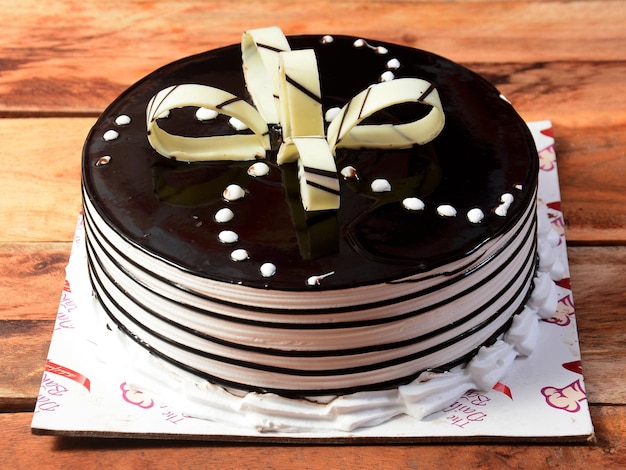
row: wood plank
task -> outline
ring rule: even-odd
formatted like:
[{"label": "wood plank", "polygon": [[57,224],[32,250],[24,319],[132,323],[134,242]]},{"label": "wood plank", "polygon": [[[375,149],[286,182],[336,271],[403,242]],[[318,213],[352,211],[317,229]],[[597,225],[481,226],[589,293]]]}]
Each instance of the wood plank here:
[{"label": "wood plank", "polygon": [[589,127],[572,127],[556,124],[554,128],[559,176],[562,199],[562,207],[566,224],[566,237],[570,245],[583,244],[626,244],[626,196],[624,180],[626,173],[626,159],[623,152],[626,147],[626,122],[620,125],[614,124],[609,127],[596,124]]},{"label": "wood plank", "polygon": [[2,147],[0,154],[0,166],[4,169],[0,176],[0,184],[3,190],[3,197],[0,203],[0,243],[6,241],[35,241],[39,242],[72,240],[77,216],[81,206],[80,186],[82,145],[89,130],[95,121],[92,117],[71,119],[0,119],[0,140]]},{"label": "wood plank", "polygon": [[[626,404],[626,389],[623,385],[623,375],[620,371],[626,370],[626,316],[622,314],[626,289],[626,278],[623,274],[623,268],[626,264],[626,247],[569,247],[569,254],[579,336],[586,386],[590,403],[599,404]],[[57,273],[52,276],[51,271],[61,269],[57,266],[48,273],[36,273],[30,286],[29,301],[33,306],[46,305],[47,310],[44,314],[39,310],[31,311],[18,296],[13,296],[0,310],[0,355],[5,361],[4,387],[0,392],[0,403],[30,407],[38,393],[39,381],[53,327],[51,312],[55,311],[63,284]],[[51,252],[36,254],[27,250],[16,253],[15,260],[26,257],[26,265],[36,266],[35,259],[51,259],[58,249],[54,245]],[[50,282],[54,278],[55,287],[40,292],[38,287]],[[18,286],[19,278],[12,283]]]},{"label": "wood plank", "polygon": [[616,403],[626,404],[626,387],[624,387],[624,371],[626,371],[626,313],[624,307],[626,299],[626,279],[624,266],[626,266],[626,247],[578,247],[568,249],[573,293],[586,390],[590,403]]},{"label": "wood plank", "polygon": [[82,468],[89,462],[98,462],[98,468],[218,468],[222,469],[261,468],[288,468],[293,470],[316,468],[357,468],[362,469],[399,468],[546,468],[550,467],[575,468],[623,468],[626,463],[625,407],[595,406],[590,409],[596,432],[596,442],[585,445],[551,445],[523,446],[511,444],[487,444],[444,446],[435,444],[427,445],[360,446],[278,445],[220,444],[216,443],[111,439],[87,439],[31,435],[30,430],[31,413],[0,413],[0,438],[4,444],[3,463],[7,468]]},{"label": "wood plank", "polygon": [[[97,2],[69,1],[48,3],[44,9],[36,0],[7,3],[3,8],[3,28],[0,45],[3,72],[0,77],[0,113],[49,112],[98,113],[126,87],[159,66],[185,56],[224,45],[238,43],[243,29],[280,24],[287,34],[325,33],[357,35],[427,49],[462,63],[525,64],[546,66],[548,62],[566,63],[567,74],[554,74],[545,85],[531,88],[536,92],[554,83],[576,81],[569,100],[585,98],[586,94],[576,78],[580,74],[594,79],[593,73],[605,62],[623,71],[626,36],[626,4],[620,1],[568,2],[395,2],[382,0],[363,2],[322,0],[315,2],[305,0],[236,2],[220,0],[207,3],[202,0],[143,2],[117,2],[114,9]],[[613,98],[623,105],[623,94],[605,94],[602,101],[587,109],[616,108],[606,98]],[[609,80],[611,86],[619,81]]]},{"label": "wood plank", "polygon": [[[26,241],[31,242],[68,241],[72,239],[77,215],[80,208],[80,161],[83,142],[95,119],[89,118],[42,118],[38,119],[0,119],[0,142],[12,142],[0,155],[0,164],[3,169],[0,180],[4,195],[0,202],[0,243]],[[626,122],[612,125],[610,133],[601,125],[571,127],[556,122],[554,128],[568,242],[572,245],[583,243],[626,244],[626,194],[622,178],[626,173],[626,161],[623,157],[623,150],[626,146]],[[38,129],[38,139],[32,139],[32,128],[34,124]]]},{"label": "wood plank", "polygon": [[0,244],[0,317],[4,320],[54,320],[57,314],[58,304],[65,277],[65,267],[69,259],[71,244],[67,243],[48,243],[34,244],[30,243]]},{"label": "wood plank", "polygon": [[4,320],[0,322],[0,355],[3,359],[3,380],[0,384],[0,412],[23,411],[33,411],[38,394],[45,362],[54,325],[54,321]]}]

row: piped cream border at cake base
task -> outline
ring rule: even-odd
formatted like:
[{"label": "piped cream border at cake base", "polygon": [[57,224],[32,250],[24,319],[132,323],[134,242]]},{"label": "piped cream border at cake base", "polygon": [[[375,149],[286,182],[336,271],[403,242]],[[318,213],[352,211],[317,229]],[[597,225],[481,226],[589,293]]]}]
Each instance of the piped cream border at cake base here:
[{"label": "piped cream border at cake base", "polygon": [[[537,225],[539,263],[532,294],[522,312],[514,316],[510,329],[492,345],[480,348],[474,359],[445,373],[425,372],[412,382],[394,389],[363,392],[334,397],[316,397],[312,399],[290,399],[274,394],[229,390],[187,373],[157,358],[139,346],[109,322],[107,335],[100,334],[94,337],[101,360],[123,370],[126,382],[132,388],[149,392],[168,402],[175,403],[188,416],[232,425],[265,433],[278,432],[282,433],[321,432],[329,430],[350,431],[363,427],[375,426],[400,415],[409,415],[418,421],[442,409],[469,390],[490,390],[506,375],[516,358],[531,355],[539,339],[539,320],[552,318],[556,310],[558,298],[555,282],[563,277],[564,267],[556,254],[559,236],[551,226],[545,205],[539,200]],[[98,312],[100,332],[104,329],[107,317],[93,297],[91,308]]]}]

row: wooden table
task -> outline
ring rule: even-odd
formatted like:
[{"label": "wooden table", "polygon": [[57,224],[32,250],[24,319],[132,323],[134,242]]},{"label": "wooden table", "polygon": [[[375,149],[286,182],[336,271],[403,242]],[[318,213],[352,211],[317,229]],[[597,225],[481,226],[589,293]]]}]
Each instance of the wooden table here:
[{"label": "wooden table", "polygon": [[[71,0],[52,2],[3,0],[0,12],[0,189],[0,356],[4,365],[0,388],[0,437],[3,464],[8,468],[43,467],[81,468],[93,461],[100,467],[166,467],[399,468],[460,467],[570,468],[626,466],[626,310],[624,306],[626,286],[626,156],[626,1],[450,1],[334,0],[210,1],[199,0],[90,2]],[[98,114],[125,88],[155,68],[183,56],[239,41],[243,29],[279,24],[287,34],[312,33],[342,33],[416,46],[441,54],[470,67],[493,81],[527,120],[551,119],[554,124],[571,269],[587,394],[596,431],[596,441],[583,445],[533,445],[507,444],[359,446],[291,446],[78,439],[31,435],[30,423],[53,327],[80,201],[80,157],[83,140]]]}]

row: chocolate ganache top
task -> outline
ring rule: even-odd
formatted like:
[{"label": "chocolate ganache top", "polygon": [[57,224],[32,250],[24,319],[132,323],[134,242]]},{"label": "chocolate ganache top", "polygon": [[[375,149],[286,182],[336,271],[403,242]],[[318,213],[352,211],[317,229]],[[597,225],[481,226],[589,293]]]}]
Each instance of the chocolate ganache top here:
[{"label": "chocolate ganache top", "polygon": [[[437,55],[412,48],[351,37],[288,36],[292,49],[314,49],[317,56],[324,112],[345,105],[353,96],[382,79],[412,77],[426,80],[437,88],[445,115],[445,127],[433,141],[406,149],[336,149],[336,164],[348,177],[340,176],[340,208],[336,211],[305,213],[299,199],[296,163],[276,165],[276,152],[270,151],[263,161],[269,166],[269,173],[252,176],[248,170],[255,161],[182,162],[160,156],[149,144],[146,129],[146,109],[151,98],[163,88],[178,84],[195,83],[219,88],[247,99],[239,44],[188,57],[160,68],[128,89],[104,111],[87,138],[83,158],[83,184],[85,195],[107,223],[135,247],[199,276],[254,287],[287,290],[343,288],[400,279],[465,257],[512,227],[535,196],[538,162],[532,138],[523,120],[493,86],[472,71]],[[223,115],[207,121],[196,117],[196,109],[188,107],[175,110],[160,119],[160,126],[173,133],[192,137],[250,132],[233,127]],[[396,105],[370,118],[373,123],[405,122],[426,111],[417,106]],[[229,201],[224,198],[224,190],[233,183],[244,189],[244,198]],[[229,221],[215,216],[224,207],[233,212]],[[276,268],[262,275],[261,267],[268,262]],[[272,129],[272,139],[280,139],[280,129]]]}]

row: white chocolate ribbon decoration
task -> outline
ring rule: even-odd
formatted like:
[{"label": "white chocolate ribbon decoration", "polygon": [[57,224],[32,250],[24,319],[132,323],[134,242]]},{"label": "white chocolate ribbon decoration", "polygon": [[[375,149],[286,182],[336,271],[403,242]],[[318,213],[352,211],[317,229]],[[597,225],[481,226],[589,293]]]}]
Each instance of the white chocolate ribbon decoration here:
[{"label": "white chocolate ribbon decoration", "polygon": [[243,69],[246,86],[256,107],[267,123],[276,124],[280,122],[279,85],[279,79],[277,73],[279,66],[279,53],[291,50],[288,41],[279,27],[270,27],[247,31],[243,33],[241,46],[242,52]]},{"label": "white chocolate ribbon decoration", "polygon": [[322,136],[318,137],[289,137],[280,147],[277,158],[277,164],[281,164],[292,161],[298,161],[298,177],[300,185],[300,193],[304,209],[308,211],[339,209],[340,191],[335,162],[328,143]]},{"label": "white chocolate ribbon decoration", "polygon": [[[258,158],[265,158],[266,151],[270,149],[269,132],[267,124],[255,108],[236,96],[217,88],[195,84],[182,84],[163,89],[152,98],[147,109],[147,132],[150,145],[161,155],[183,161],[227,160],[248,160]],[[187,137],[171,134],[159,127],[157,119],[168,111],[187,106],[203,107],[236,118],[245,123],[255,134],[245,134],[203,137]]]},{"label": "white chocolate ribbon decoration", "polygon": [[[265,157],[265,152],[271,148],[268,124],[280,124],[282,131],[282,143],[278,151],[277,164],[298,161],[301,195],[304,208],[308,211],[337,209],[339,205],[339,183],[334,157],[335,148],[406,148],[416,144],[424,144],[435,138],[443,128],[445,119],[438,92],[430,82],[415,78],[401,78],[376,84],[359,93],[346,104],[329,126],[325,138],[320,83],[316,57],[313,50],[291,51],[287,40],[279,28],[272,27],[247,31],[242,35],[242,53],[243,69],[246,85],[256,109],[232,94],[209,86],[186,84],[164,89],[151,99],[147,112],[148,140],[157,152],[167,157],[188,161],[217,160],[247,160]],[[166,111],[187,106],[203,107],[237,118],[252,130],[254,134],[245,134],[192,138],[169,134],[159,127],[157,119]],[[412,122],[397,124],[360,124],[363,120],[393,105],[412,102],[428,105],[432,108],[426,115]]]},{"label": "white chocolate ribbon decoration", "polygon": [[[415,78],[400,78],[391,81],[379,83],[368,88],[357,95],[348,102],[330,124],[328,130],[328,140],[333,152],[336,147],[351,148],[408,148],[415,144],[424,144],[434,139],[444,126],[444,115],[438,92],[430,82]],[[365,119],[382,110],[394,105],[411,102],[422,103],[432,107],[427,115],[413,122],[397,124],[358,125]]]}]

